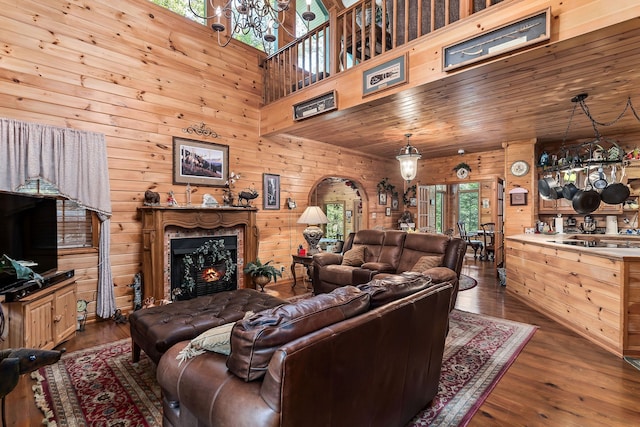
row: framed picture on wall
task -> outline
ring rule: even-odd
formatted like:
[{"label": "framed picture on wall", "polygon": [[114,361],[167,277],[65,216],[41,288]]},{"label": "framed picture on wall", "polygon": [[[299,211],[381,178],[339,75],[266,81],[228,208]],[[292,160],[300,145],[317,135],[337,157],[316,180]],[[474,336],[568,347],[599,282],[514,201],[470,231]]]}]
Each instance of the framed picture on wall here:
[{"label": "framed picture on wall", "polygon": [[417,206],[417,198],[413,197],[414,198],[410,198],[410,206],[413,207]]},{"label": "framed picture on wall", "polygon": [[399,199],[398,195],[393,195],[391,201],[391,206],[392,210],[396,211],[399,210]]},{"label": "framed picture on wall", "polygon": [[352,210],[346,210],[345,213],[345,220],[348,222],[350,222],[352,218]]},{"label": "framed picture on wall", "polygon": [[279,175],[264,173],[263,176],[263,209],[270,210],[280,210],[280,177]]},{"label": "framed picture on wall", "polygon": [[527,193],[519,192],[515,193],[514,191],[514,193],[510,193],[510,205],[513,206],[522,206],[527,205]]},{"label": "framed picture on wall", "polygon": [[382,192],[378,194],[378,199],[379,205],[386,205],[387,203],[387,194],[386,192]]},{"label": "framed picture on wall", "polygon": [[173,137],[173,184],[186,184],[217,187],[224,187],[228,181],[229,171],[228,169],[229,147],[225,145],[209,143],[178,137]]},{"label": "framed picture on wall", "polygon": [[387,207],[385,211],[385,215],[387,216],[391,216],[391,208],[389,207]]}]

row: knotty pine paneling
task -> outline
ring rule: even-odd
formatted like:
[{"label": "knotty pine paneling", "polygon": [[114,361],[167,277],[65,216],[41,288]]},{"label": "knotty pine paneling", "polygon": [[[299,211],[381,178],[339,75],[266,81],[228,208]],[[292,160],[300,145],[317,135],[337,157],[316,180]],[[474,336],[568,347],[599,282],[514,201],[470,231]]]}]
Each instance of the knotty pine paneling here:
[{"label": "knotty pine paneling", "polygon": [[[104,133],[106,137],[113,213],[111,224],[111,260],[117,306],[125,312],[132,309],[132,276],[141,270],[141,225],[135,209],[142,204],[145,189],[159,191],[163,202],[172,189],[179,203],[186,203],[185,186],[173,184],[172,136],[178,136],[229,146],[229,168],[242,176],[235,189],[254,187],[262,194],[262,173],[267,172],[281,175],[281,211],[258,211],[260,235],[260,257],[286,267],[283,280],[289,279],[290,255],[302,240],[304,226],[295,223],[309,201],[309,189],[324,177],[335,175],[355,180],[361,184],[363,199],[375,198],[375,184],[385,176],[398,175],[396,159],[379,158],[311,141],[284,137],[262,138],[258,135],[262,89],[262,71],[258,66],[262,53],[234,42],[224,49],[217,46],[212,31],[144,0],[99,0],[91,2],[53,0],[45,2],[0,0],[0,42],[3,47],[0,72],[0,115],[11,118]],[[96,296],[97,252],[83,254],[66,254],[60,258],[60,269],[75,269],[79,297],[94,301]],[[219,138],[199,138],[183,133],[182,129],[202,122],[219,134]],[[210,193],[221,201],[221,188],[193,186],[192,203],[200,203],[203,193]],[[385,225],[385,218],[379,214],[376,220],[364,219],[365,226]],[[299,207],[292,211],[285,208],[286,197],[294,197]],[[91,319],[96,305],[92,302],[89,307]],[[260,196],[253,204],[262,207]]]},{"label": "knotty pine paneling", "polygon": [[506,239],[508,274],[507,291],[516,295],[524,302],[608,350],[618,355],[626,354],[633,355],[640,354],[640,318],[638,307],[640,296],[637,286],[640,267],[637,257],[631,256],[624,260],[592,255],[580,250],[564,250],[520,242]]}]

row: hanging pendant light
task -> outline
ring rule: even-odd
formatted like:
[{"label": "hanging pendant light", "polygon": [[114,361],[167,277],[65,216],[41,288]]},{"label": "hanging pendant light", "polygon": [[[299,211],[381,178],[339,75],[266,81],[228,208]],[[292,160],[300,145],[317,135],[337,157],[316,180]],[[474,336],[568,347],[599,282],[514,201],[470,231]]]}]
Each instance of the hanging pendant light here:
[{"label": "hanging pendant light", "polygon": [[409,138],[413,135],[409,133],[404,135],[407,139],[407,145],[400,150],[399,155],[395,157],[400,163],[400,171],[402,178],[409,182],[415,178],[417,173],[417,162],[421,157],[421,155],[416,148],[410,145]]}]

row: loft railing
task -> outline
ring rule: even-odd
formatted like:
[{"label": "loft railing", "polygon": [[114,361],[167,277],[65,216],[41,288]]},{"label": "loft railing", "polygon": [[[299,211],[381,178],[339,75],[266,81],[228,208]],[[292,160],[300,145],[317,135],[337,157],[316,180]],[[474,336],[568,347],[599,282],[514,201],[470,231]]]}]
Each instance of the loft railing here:
[{"label": "loft railing", "polygon": [[305,35],[293,41],[265,60],[264,65],[264,102],[267,104],[320,81],[330,75],[334,75],[358,65],[419,37],[423,36],[498,3],[503,0],[361,0],[350,7],[339,12],[332,9],[328,21]]}]

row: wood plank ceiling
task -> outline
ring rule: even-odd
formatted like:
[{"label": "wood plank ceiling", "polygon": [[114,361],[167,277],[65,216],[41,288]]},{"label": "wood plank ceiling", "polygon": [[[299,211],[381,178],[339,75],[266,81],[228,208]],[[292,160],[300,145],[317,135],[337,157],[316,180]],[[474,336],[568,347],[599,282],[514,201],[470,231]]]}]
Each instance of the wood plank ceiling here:
[{"label": "wood plank ceiling", "polygon": [[[636,110],[640,114],[640,24],[637,19],[559,43],[550,44],[453,74],[435,83],[415,88],[347,110],[337,111],[300,122],[289,135],[328,143],[390,158],[396,155],[405,142],[404,133],[412,133],[411,143],[426,157],[454,156],[461,147],[468,153],[500,149],[503,142],[536,138],[541,142],[562,141],[574,106],[570,99],[581,93],[589,93],[586,103],[592,115],[600,122],[612,122],[623,110],[630,96]],[[640,120],[629,109],[614,126],[598,128],[603,136],[640,133]],[[595,134],[590,121],[578,106],[567,136],[567,141],[592,139]],[[637,142],[620,140],[623,145],[632,145]]]}]

